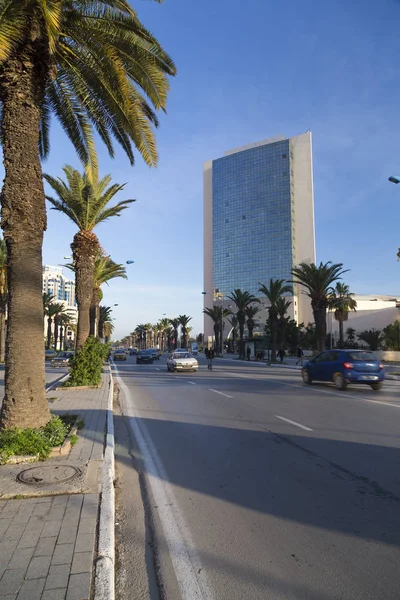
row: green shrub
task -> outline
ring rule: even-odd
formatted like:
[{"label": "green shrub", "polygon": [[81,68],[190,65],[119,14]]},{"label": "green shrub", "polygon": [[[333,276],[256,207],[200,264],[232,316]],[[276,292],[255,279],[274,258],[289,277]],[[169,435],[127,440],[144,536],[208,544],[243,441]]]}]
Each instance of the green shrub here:
[{"label": "green shrub", "polygon": [[64,385],[65,387],[86,386],[96,386],[100,384],[101,380],[101,375],[106,345],[102,343],[91,335],[87,340],[83,348],[75,354],[70,363],[70,371],[69,378]]},{"label": "green shrub", "polygon": [[11,455],[39,455],[39,459],[43,460],[48,457],[53,446],[61,445],[64,441],[76,417],[73,415],[66,415],[62,417],[56,416],[52,416],[51,420],[43,427],[38,429],[28,428],[29,429],[11,428],[0,431],[0,464],[4,464]]}]

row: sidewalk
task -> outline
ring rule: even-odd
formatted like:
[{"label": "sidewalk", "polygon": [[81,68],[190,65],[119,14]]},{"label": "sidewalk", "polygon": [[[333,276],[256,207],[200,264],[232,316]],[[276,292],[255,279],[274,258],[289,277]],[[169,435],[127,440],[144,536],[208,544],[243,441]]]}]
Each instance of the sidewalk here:
[{"label": "sidewalk", "polygon": [[[89,600],[93,593],[93,567],[96,557],[96,531],[99,515],[100,488],[105,442],[110,376],[108,368],[103,377],[103,386],[98,389],[59,391],[48,391],[51,412],[55,414],[67,412],[78,415],[84,420],[84,428],[79,431],[78,441],[68,456],[62,456],[38,463],[0,466],[0,600]],[[25,471],[28,476],[28,483],[23,483],[15,478]]]}]

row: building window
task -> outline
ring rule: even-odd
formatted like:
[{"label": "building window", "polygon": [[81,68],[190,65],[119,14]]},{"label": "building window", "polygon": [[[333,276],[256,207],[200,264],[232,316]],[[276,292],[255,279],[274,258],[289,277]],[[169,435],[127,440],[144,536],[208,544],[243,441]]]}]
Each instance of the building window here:
[{"label": "building window", "polygon": [[282,154],[282,158],[285,159],[287,158],[287,155],[286,154]]},{"label": "building window", "polygon": [[225,219],[225,223],[229,223],[229,219]]},{"label": "building window", "polygon": [[246,219],[246,215],[242,215],[242,220],[245,220]]}]

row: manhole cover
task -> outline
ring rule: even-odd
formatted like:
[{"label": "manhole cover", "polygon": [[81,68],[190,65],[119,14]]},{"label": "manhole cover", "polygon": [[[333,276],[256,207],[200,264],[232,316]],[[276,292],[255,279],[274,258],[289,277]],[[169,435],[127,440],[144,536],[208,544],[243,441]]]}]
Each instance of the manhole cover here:
[{"label": "manhole cover", "polygon": [[76,477],[81,473],[79,468],[68,465],[42,465],[29,468],[18,474],[17,479],[22,483],[34,485],[47,485],[63,483],[71,480]]}]

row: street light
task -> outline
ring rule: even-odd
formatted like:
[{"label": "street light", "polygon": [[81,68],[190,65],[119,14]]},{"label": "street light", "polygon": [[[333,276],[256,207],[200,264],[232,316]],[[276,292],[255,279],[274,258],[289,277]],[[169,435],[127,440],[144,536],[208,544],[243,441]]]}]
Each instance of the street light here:
[{"label": "street light", "polygon": [[127,264],[129,265],[134,263],[136,261],[131,260],[127,260],[126,263]]},{"label": "street light", "polygon": [[400,176],[390,176],[388,179],[389,181],[393,183],[398,184],[400,183]]}]

